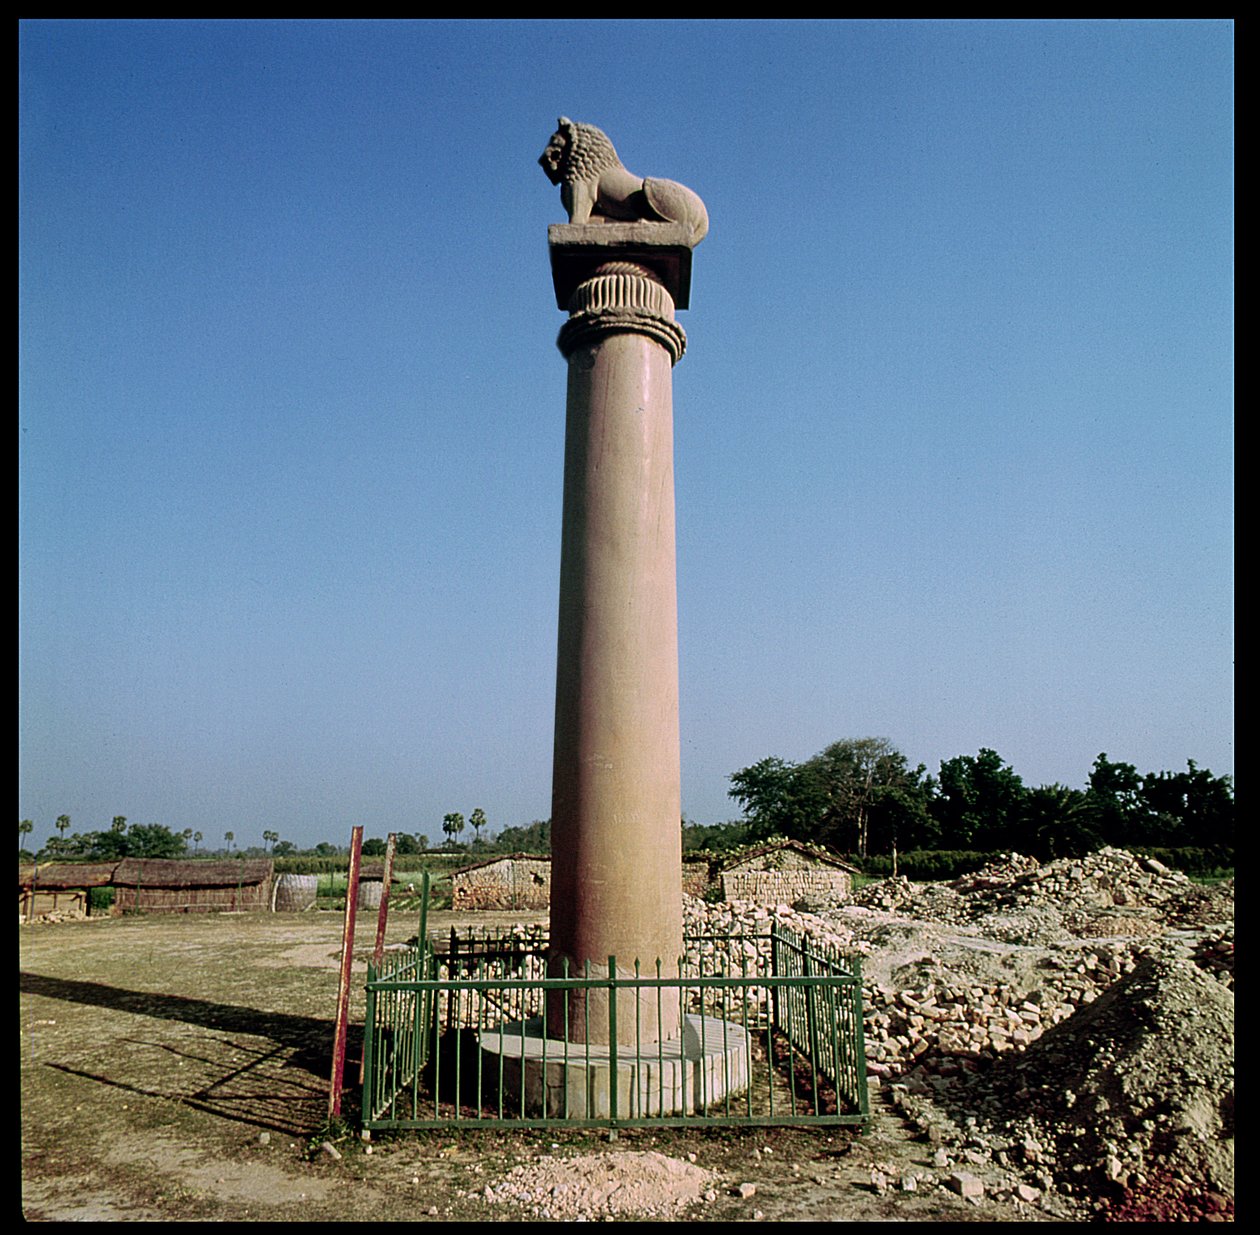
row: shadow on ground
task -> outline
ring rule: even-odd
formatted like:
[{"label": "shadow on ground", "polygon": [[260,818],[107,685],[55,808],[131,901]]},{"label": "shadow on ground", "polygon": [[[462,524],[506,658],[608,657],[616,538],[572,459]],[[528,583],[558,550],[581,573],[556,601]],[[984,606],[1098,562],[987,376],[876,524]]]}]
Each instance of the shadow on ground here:
[{"label": "shadow on ground", "polygon": [[[203,1031],[175,1044],[134,1035],[101,1043],[101,1060],[85,1058],[81,1041],[73,1061],[46,1059],[46,1067],[123,1092],[181,1103],[232,1120],[292,1135],[305,1135],[314,1131],[326,1116],[334,1023],[328,1019],[273,1012],[200,998],[130,990],[101,983],[21,972],[21,993],[133,1015],[178,1022]],[[347,1046],[344,1115],[357,1103],[356,1080],[362,1041],[362,1027],[351,1026]]]}]

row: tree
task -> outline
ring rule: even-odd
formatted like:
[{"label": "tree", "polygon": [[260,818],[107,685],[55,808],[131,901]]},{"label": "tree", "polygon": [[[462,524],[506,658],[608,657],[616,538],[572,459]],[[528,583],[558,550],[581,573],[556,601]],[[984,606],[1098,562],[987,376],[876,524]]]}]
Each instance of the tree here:
[{"label": "tree", "polygon": [[70,816],[63,814],[56,819],[55,826],[61,834],[61,839],[64,839],[65,833],[70,826],[71,822]]},{"label": "tree", "polygon": [[183,836],[173,832],[166,826],[157,824],[132,825],[127,838],[127,848],[130,856],[141,858],[152,858],[171,859],[183,856],[186,850],[186,846]]},{"label": "tree", "polygon": [[745,821],[733,821],[709,825],[691,823],[683,819],[681,823],[682,829],[682,846],[684,853],[705,851],[720,852],[737,848],[749,842],[749,824]]},{"label": "tree", "polygon": [[1056,783],[1028,790],[1024,802],[1023,826],[1024,842],[1015,847],[1042,860],[1081,856],[1097,850],[1103,842],[1096,829],[1096,815],[1085,792]]},{"label": "tree", "polygon": [[196,851],[204,837],[201,831],[196,831],[193,833],[194,847],[194,851]]},{"label": "tree", "polygon": [[82,856],[90,857],[97,860],[114,861],[130,856],[144,856],[134,853],[125,817],[115,816],[108,831],[89,833],[83,836],[76,834],[71,837],[71,844],[77,846]]},{"label": "tree", "polygon": [[269,843],[273,844],[279,841],[279,835],[276,831],[264,830],[262,834],[264,845],[264,852],[266,852],[266,848]]},{"label": "tree", "polygon": [[229,854],[231,853],[234,839],[234,832],[229,830],[225,832],[225,841],[226,841]]},{"label": "tree", "polygon": [[771,756],[732,774],[730,796],[739,801],[748,820],[749,840],[777,835],[825,845],[866,856],[868,852],[918,844],[934,832],[928,806],[935,786],[922,764],[911,770],[904,756],[884,737],[839,740],[800,765]]},{"label": "tree", "polygon": [[464,830],[465,822],[463,815],[457,811],[444,816],[443,823],[443,831],[447,834],[449,844],[454,844],[456,837]]},{"label": "tree", "polygon": [[1150,843],[1146,804],[1142,795],[1142,779],[1133,764],[1112,762],[1104,751],[1098,755],[1090,772],[1087,791],[1094,829],[1105,843],[1119,845],[1139,843]]},{"label": "tree", "polygon": [[895,860],[898,850],[929,849],[937,847],[940,836],[939,825],[931,813],[931,805],[936,793],[936,781],[927,774],[925,765],[920,764],[911,770],[903,761],[902,766],[892,765],[887,782],[875,785],[868,811],[869,853],[891,852]]},{"label": "tree", "polygon": [[1142,779],[1141,794],[1148,834],[1138,843],[1190,847],[1231,846],[1235,843],[1233,786],[1231,776],[1216,777],[1206,769],[1200,769],[1190,760],[1184,772],[1149,773]]},{"label": "tree", "polygon": [[273,847],[272,853],[273,857],[280,857],[293,855],[298,852],[297,846],[293,842],[282,840],[278,840]]},{"label": "tree", "polygon": [[487,825],[486,815],[482,809],[479,807],[473,810],[469,818],[469,822],[473,829],[475,834],[475,841],[480,843],[481,829]]},{"label": "tree", "polygon": [[982,748],[977,756],[961,756],[942,762],[940,768],[939,791],[933,803],[933,813],[940,824],[942,844],[952,848],[990,850],[1019,847],[1024,801],[1027,792],[1020,777],[991,749]]},{"label": "tree", "polygon": [[739,803],[749,823],[750,839],[757,840],[776,835],[805,840],[812,835],[827,808],[825,788],[802,766],[772,756],[731,774],[729,795]]},{"label": "tree", "polygon": [[911,771],[904,756],[885,737],[870,737],[833,742],[804,766],[813,769],[813,778],[826,794],[827,805],[817,830],[818,841],[865,857],[870,852],[896,848],[898,841],[912,845],[926,829],[927,805],[931,787],[923,764]]},{"label": "tree", "polygon": [[547,853],[550,848],[550,835],[551,825],[549,820],[536,820],[526,826],[507,827],[501,830],[496,837],[495,846],[499,852],[512,853]]},{"label": "tree", "polygon": [[361,854],[364,856],[384,856],[387,848],[387,842],[379,838],[370,838],[362,843]]},{"label": "tree", "polygon": [[[32,833],[34,828],[33,821],[28,819],[19,821],[19,832],[20,838],[24,838]],[[25,852],[25,843],[20,839],[19,848],[20,853]]]}]

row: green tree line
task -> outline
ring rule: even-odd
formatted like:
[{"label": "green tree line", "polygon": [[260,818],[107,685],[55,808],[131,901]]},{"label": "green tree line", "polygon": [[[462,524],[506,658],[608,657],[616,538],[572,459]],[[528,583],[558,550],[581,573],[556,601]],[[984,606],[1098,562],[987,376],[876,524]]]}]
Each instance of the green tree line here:
[{"label": "green tree line", "polygon": [[[1188,763],[1185,770],[1139,773],[1135,766],[1098,754],[1083,790],[1057,784],[1031,787],[991,748],[945,760],[934,777],[922,763],[913,767],[886,737],[836,740],[801,764],[770,756],[731,774],[729,794],[742,808],[743,819],[708,825],[681,822],[685,850],[722,850],[779,836],[827,846],[875,867],[887,855],[945,851],[984,853],[1013,850],[1043,859],[1081,855],[1105,845],[1167,849],[1231,850],[1234,844],[1234,793],[1232,779]],[[71,818],[62,814],[55,823],[58,832],[36,856],[20,848],[25,858],[108,861],[126,857],[259,856],[344,860],[348,848],[324,841],[306,850],[265,829],[262,848],[235,849],[235,832],[224,832],[225,847],[203,851],[203,834],[190,828],[179,832],[158,824],[136,825],[117,815],[109,829],[68,834]],[[466,821],[455,811],[441,821],[448,853],[471,855],[520,852],[545,853],[550,849],[550,820],[537,820],[483,837],[489,821],[479,807],[468,816],[475,836],[470,844],[457,841]],[[430,852],[428,836],[398,831],[395,855],[405,859]],[[387,840],[372,836],[363,843],[364,856],[383,856]],[[34,827],[30,820],[19,823],[20,847]]]},{"label": "green tree line", "polygon": [[732,774],[729,794],[742,806],[741,838],[745,843],[777,835],[823,845],[862,858],[911,850],[1016,851],[1045,859],[1089,853],[1103,846],[1232,849],[1234,842],[1234,794],[1231,776],[1216,776],[1189,760],[1186,770],[1139,773],[1134,765],[1114,761],[1104,752],[1097,756],[1083,790],[1055,784],[1030,787],[993,749],[944,760],[934,778],[921,763],[913,768],[887,738],[867,738],[838,740],[801,764],[770,756]]}]

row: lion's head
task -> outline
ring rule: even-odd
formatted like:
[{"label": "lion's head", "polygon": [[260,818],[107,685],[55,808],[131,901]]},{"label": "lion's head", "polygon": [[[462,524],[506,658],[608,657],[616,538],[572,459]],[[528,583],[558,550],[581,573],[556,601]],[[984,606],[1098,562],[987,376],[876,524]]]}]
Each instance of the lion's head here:
[{"label": "lion's head", "polygon": [[559,117],[557,130],[552,136],[539,160],[550,181],[555,184],[583,182],[598,178],[603,171],[611,167],[620,166],[620,160],[611,142],[603,132],[594,126],[572,121],[566,117]]}]

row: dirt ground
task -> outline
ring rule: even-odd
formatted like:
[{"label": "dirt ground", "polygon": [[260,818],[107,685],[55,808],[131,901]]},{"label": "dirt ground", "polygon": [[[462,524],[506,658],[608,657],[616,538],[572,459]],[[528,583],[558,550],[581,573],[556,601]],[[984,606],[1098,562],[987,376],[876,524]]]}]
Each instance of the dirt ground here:
[{"label": "dirt ground", "polygon": [[[872,1129],[861,1137],[839,1129],[629,1130],[617,1134],[545,1131],[413,1134],[365,1143],[351,1137],[337,1142],[338,1158],[322,1150],[342,923],[339,913],[285,915],[141,916],[20,925],[22,1210],[26,1220],[402,1221],[533,1221],[541,1217],[587,1217],[564,1204],[578,1173],[616,1173],[624,1186],[596,1217],[727,1222],[800,1220],[1029,1221],[1071,1218],[1012,1201],[965,1198],[940,1188],[909,1190],[903,1181],[932,1166],[933,1147],[878,1101]],[[386,943],[402,943],[417,930],[414,914],[393,920]],[[547,1183],[552,1212],[540,1214],[536,1195],[516,1186],[523,1179]],[[362,1021],[364,964],[358,963],[351,1015]],[[360,924],[355,952],[371,949],[375,918]],[[434,913],[429,928],[449,930],[453,915]],[[477,924],[494,925],[497,915],[478,914]]]}]

